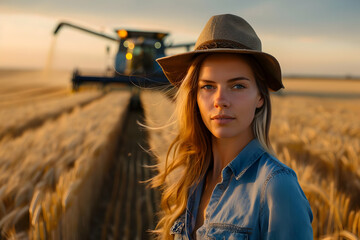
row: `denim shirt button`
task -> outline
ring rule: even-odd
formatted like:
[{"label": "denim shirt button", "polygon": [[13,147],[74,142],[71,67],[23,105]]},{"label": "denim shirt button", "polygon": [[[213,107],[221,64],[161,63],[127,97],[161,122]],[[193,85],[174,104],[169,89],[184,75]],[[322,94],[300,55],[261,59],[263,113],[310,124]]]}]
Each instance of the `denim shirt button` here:
[{"label": "denim shirt button", "polygon": [[180,217],[174,222],[174,223],[170,230],[170,233],[173,234],[181,234],[183,231],[185,224],[185,220],[184,215]]},{"label": "denim shirt button", "polygon": [[184,223],[183,222],[179,222],[175,224],[174,224],[172,228],[171,227],[171,232],[180,234],[182,232],[184,225]]}]

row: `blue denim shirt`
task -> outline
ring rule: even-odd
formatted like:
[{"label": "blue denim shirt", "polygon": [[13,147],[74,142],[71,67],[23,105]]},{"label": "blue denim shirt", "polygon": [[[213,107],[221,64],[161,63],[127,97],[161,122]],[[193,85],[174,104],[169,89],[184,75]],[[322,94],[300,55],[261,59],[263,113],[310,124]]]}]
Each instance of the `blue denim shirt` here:
[{"label": "blue denim shirt", "polygon": [[[247,239],[251,240],[260,239],[292,240],[301,239],[314,239],[311,224],[313,217],[309,203],[300,186],[294,171],[266,152],[261,146],[258,140],[254,139],[239,153],[237,157],[222,170],[222,181],[215,186],[206,210],[204,223],[196,232],[196,239]],[[200,183],[191,189],[189,196],[185,213],[176,220],[169,232],[174,235],[174,239],[190,239],[194,228],[204,183],[204,178]]]}]

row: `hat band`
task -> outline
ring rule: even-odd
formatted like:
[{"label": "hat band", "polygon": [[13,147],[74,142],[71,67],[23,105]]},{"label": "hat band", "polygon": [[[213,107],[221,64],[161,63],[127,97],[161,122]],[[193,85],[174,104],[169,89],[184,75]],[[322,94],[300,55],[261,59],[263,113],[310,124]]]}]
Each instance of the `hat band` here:
[{"label": "hat band", "polygon": [[197,50],[201,50],[218,48],[222,48],[239,49],[250,49],[250,48],[244,45],[234,41],[223,39],[218,39],[214,40],[210,40],[203,43],[194,49]]}]

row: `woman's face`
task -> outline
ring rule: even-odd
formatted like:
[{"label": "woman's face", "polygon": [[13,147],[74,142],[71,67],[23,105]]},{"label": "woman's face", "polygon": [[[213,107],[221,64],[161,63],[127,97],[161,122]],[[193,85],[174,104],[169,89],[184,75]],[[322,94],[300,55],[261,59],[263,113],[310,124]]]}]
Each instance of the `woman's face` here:
[{"label": "woman's face", "polygon": [[263,105],[263,98],[260,96],[251,67],[239,55],[223,54],[215,54],[206,58],[201,65],[198,82],[197,103],[204,123],[215,138],[234,138],[236,139],[247,138],[253,139],[253,134],[251,125],[255,114],[255,110]]}]

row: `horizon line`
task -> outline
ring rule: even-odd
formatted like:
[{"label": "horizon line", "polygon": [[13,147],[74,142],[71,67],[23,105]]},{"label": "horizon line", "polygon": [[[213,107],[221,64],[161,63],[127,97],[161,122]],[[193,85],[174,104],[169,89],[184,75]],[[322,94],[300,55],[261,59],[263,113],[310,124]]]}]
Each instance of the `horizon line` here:
[{"label": "horizon line", "polygon": [[[329,74],[309,73],[284,73],[283,75],[282,73],[282,78],[293,79],[309,78],[316,79],[332,79],[337,80],[335,79],[356,80],[360,80],[360,75],[346,74]],[[0,66],[0,71],[44,71],[45,69],[46,68],[28,67],[29,68],[23,67],[4,67]],[[51,71],[66,71],[71,72],[75,70],[75,68],[71,70],[72,69],[62,68],[53,68],[55,69],[51,69]],[[100,72],[102,70],[97,69],[93,69]]]}]

